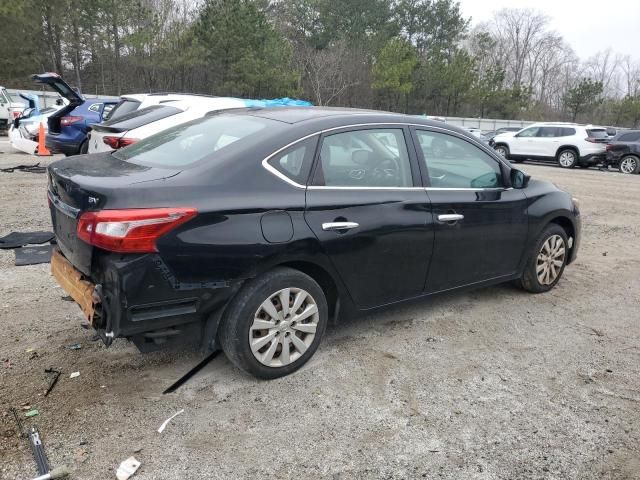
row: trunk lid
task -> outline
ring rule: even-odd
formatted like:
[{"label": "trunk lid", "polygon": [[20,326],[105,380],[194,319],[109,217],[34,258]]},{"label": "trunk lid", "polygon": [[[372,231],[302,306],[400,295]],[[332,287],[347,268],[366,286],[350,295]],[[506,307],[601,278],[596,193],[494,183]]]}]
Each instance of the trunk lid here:
[{"label": "trunk lid", "polygon": [[47,85],[69,101],[69,104],[52,115],[48,119],[48,134],[55,135],[60,134],[61,128],[60,119],[69,113],[78,106],[83,104],[85,100],[81,95],[70,87],[57,73],[48,72],[41,74],[34,74],[31,78],[37,83]]},{"label": "trunk lid", "polygon": [[[80,216],[86,211],[109,208],[109,203],[124,197],[133,199],[137,198],[135,185],[168,178],[179,174],[181,170],[143,166],[119,160],[108,153],[88,156],[84,155],[73,156],[53,163],[48,167],[48,197],[52,222],[58,245],[64,255],[76,268],[87,276],[91,276],[91,265],[94,247],[83,242],[77,235],[77,226]],[[142,207],[145,205],[135,204],[129,208]]]}]

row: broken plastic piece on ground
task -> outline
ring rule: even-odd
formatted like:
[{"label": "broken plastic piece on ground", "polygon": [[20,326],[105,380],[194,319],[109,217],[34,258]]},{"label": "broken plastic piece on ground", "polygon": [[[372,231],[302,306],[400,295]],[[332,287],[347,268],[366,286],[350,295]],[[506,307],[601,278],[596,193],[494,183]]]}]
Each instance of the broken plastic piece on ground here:
[{"label": "broken plastic piece on ground", "polygon": [[74,350],[78,350],[82,348],[82,347],[80,343],[75,343],[77,344],[72,344],[67,346],[68,349]]},{"label": "broken plastic piece on ground", "polygon": [[80,372],[78,370],[77,372],[73,372],[71,373],[69,378],[75,378],[80,376]]},{"label": "broken plastic piece on ground", "polygon": [[136,459],[132,456],[127,459],[121,463],[116,472],[116,476],[118,480],[126,480],[132,476],[137,470],[140,467],[141,463]]},{"label": "broken plastic piece on ground", "polygon": [[50,263],[52,251],[55,245],[42,245],[40,246],[34,246],[22,247],[14,249],[15,255],[15,265],[18,266],[32,265],[46,263]]},{"label": "broken plastic piece on ground", "polygon": [[0,249],[11,249],[21,247],[30,244],[41,244],[49,242],[54,239],[54,234],[52,232],[44,231],[37,231],[33,232],[12,232],[5,236],[0,238]]},{"label": "broken plastic piece on ground", "polygon": [[39,412],[36,408],[25,413],[25,417],[33,417],[39,415]]},{"label": "broken plastic piece on ground", "polygon": [[170,421],[178,415],[184,412],[184,409],[181,409],[162,423],[160,427],[158,429],[158,433],[162,433]]}]

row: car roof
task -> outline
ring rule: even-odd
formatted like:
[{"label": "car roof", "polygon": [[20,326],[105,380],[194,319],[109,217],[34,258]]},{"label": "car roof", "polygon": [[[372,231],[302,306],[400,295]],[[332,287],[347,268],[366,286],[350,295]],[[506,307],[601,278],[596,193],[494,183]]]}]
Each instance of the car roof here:
[{"label": "car roof", "polygon": [[294,124],[324,120],[333,121],[338,124],[348,120],[353,124],[358,122],[367,123],[402,123],[432,126],[441,128],[445,125],[458,131],[463,131],[457,127],[435,120],[431,120],[424,117],[418,116],[372,110],[336,107],[315,107],[294,106],[290,107],[260,108],[242,109],[254,116],[271,119],[285,123]]}]

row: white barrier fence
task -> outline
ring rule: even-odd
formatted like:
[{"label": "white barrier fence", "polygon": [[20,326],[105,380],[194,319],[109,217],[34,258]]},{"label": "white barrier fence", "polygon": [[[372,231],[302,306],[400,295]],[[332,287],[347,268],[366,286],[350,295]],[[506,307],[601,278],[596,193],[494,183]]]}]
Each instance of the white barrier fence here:
[{"label": "white barrier fence", "polygon": [[490,131],[505,127],[516,127],[523,128],[536,122],[531,121],[517,120],[495,119],[467,118],[460,117],[443,117],[446,123],[461,127],[465,127],[478,128],[482,131]]}]

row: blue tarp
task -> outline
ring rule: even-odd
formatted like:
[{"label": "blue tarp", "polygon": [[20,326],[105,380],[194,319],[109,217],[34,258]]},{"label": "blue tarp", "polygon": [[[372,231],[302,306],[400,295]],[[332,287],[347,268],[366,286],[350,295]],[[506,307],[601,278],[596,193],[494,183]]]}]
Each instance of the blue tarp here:
[{"label": "blue tarp", "polygon": [[302,100],[298,100],[292,99],[285,97],[286,98],[253,100],[243,99],[246,107],[255,108],[277,107],[298,106],[313,106],[310,102]]}]

